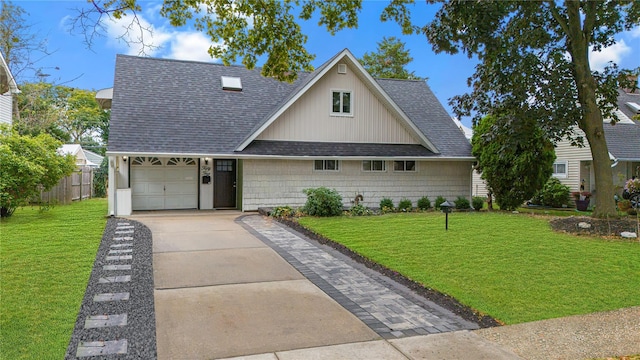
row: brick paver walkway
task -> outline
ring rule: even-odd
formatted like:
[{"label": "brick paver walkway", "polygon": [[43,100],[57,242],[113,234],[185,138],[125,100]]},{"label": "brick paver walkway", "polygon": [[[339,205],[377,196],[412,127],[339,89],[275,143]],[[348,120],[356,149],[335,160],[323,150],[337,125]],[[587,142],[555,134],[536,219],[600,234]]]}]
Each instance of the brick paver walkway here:
[{"label": "brick paver walkway", "polygon": [[438,305],[419,296],[405,287],[382,275],[359,264],[328,246],[324,246],[270,219],[255,215],[241,217],[238,221],[273,249],[312,282],[384,338],[395,338],[455,331],[477,329],[477,324],[465,320]]}]

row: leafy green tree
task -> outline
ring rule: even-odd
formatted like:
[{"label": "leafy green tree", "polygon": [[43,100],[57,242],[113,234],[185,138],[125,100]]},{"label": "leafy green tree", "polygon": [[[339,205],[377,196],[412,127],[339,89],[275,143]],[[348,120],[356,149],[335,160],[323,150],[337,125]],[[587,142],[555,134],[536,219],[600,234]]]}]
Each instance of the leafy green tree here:
[{"label": "leafy green tree", "polygon": [[42,82],[36,83],[25,83],[20,86],[22,92],[16,96],[16,101],[21,117],[14,119],[14,125],[20,134],[27,134],[36,135],[42,133],[48,133],[61,141],[82,144],[100,153],[108,135],[108,124],[110,115],[109,111],[102,110],[96,100],[94,91],[79,89]]},{"label": "leafy green tree", "polygon": [[542,188],[552,173],[552,165],[556,158],[553,144],[547,138],[534,119],[516,119],[509,117],[500,118],[492,116],[485,116],[474,127],[474,134],[472,140],[472,153],[478,159],[477,169],[481,172],[481,176],[492,190],[501,209],[508,210],[514,210],[527,200],[532,198],[537,191]]},{"label": "leafy green tree", "polygon": [[61,156],[57,151],[61,143],[49,135],[44,133],[34,137],[19,134],[3,125],[0,129],[0,217],[10,217],[16,208],[28,204],[29,200],[39,195],[40,190],[49,190],[58,183],[60,179],[71,174],[75,168],[75,159],[72,155]]},{"label": "leafy green tree", "polygon": [[380,78],[411,79],[420,79],[413,71],[409,72],[405,67],[414,60],[410,55],[409,50],[405,49],[405,44],[396,37],[383,37],[382,41],[378,43],[377,52],[365,53],[360,61],[363,66],[373,77]]},{"label": "leafy green tree", "polygon": [[[603,118],[615,118],[617,87],[630,85],[622,71],[612,64],[603,71],[593,71],[589,64],[589,50],[600,50],[615,43],[614,35],[640,25],[640,1],[629,0],[609,1],[476,1],[428,0],[439,5],[435,18],[424,25],[412,23],[410,7],[412,0],[391,0],[380,16],[382,21],[393,20],[400,25],[404,34],[424,33],[436,52],[456,53],[461,51],[469,56],[476,56],[480,62],[469,82],[473,90],[470,94],[453,97],[452,102],[459,117],[475,113],[475,123],[486,114],[514,115],[524,109],[539,122],[541,128],[554,140],[565,137],[579,145],[583,138],[572,134],[572,125],[583,130],[590,145],[598,194],[594,217],[617,216],[613,196],[613,179],[603,127]],[[291,82],[300,70],[310,70],[313,57],[304,48],[307,38],[301,31],[296,18],[307,20],[314,18],[332,34],[341,29],[356,27],[362,0],[331,2],[319,0],[192,0],[188,1],[164,1],[160,13],[176,27],[193,20],[197,29],[209,35],[214,44],[208,51],[228,65],[239,58],[246,67],[253,68],[260,56],[266,56],[262,74]],[[75,24],[83,26],[89,40],[106,16],[119,18],[130,16],[135,21],[137,12],[141,11],[141,2],[134,0],[91,1],[93,7],[79,11]]]},{"label": "leafy green tree", "polygon": [[469,82],[473,90],[469,94],[453,97],[452,102],[459,117],[476,112],[474,122],[478,122],[484,114],[498,114],[518,118],[517,113],[526,113],[528,117],[536,119],[541,128],[554,140],[567,138],[578,144],[583,140],[571,132],[575,125],[583,131],[590,146],[598,195],[594,217],[616,217],[613,193],[613,179],[605,136],[603,118],[617,119],[615,113],[618,88],[629,86],[626,74],[611,63],[604,71],[594,71],[589,64],[589,50],[599,50],[614,43],[614,35],[640,24],[640,1],[570,1],[493,1],[471,2],[442,1],[442,6],[432,22],[421,28],[437,52],[457,53],[461,51],[469,56],[477,56],[480,62]]}]

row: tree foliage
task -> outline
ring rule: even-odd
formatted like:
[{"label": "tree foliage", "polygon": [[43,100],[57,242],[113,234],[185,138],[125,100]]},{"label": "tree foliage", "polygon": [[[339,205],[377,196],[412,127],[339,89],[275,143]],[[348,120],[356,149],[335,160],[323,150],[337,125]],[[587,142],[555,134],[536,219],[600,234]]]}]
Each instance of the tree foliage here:
[{"label": "tree foliage", "polygon": [[508,117],[499,118],[492,116],[486,116],[474,126],[474,134],[472,140],[472,152],[478,161],[477,168],[493,193],[500,208],[506,210],[514,210],[527,200],[532,198],[537,191],[542,188],[552,173],[552,166],[555,159],[554,145],[547,138],[534,119],[516,119]]},{"label": "tree foliage", "polygon": [[64,142],[79,143],[98,152],[106,142],[108,134],[109,111],[102,110],[95,99],[95,92],[42,82],[36,83],[25,83],[20,86],[22,92],[16,95],[17,108],[21,116],[14,119],[14,126],[20,134],[26,134],[37,135],[41,133],[47,133]]},{"label": "tree foliage", "polygon": [[[37,33],[32,30],[31,26],[27,20],[28,15],[23,8],[8,1],[0,0],[0,51],[3,55],[12,74],[15,78],[19,78],[23,76],[25,72],[30,70],[36,72],[35,63],[39,60],[36,56],[46,56],[48,53],[46,49],[46,40],[38,37]],[[6,92],[6,90],[0,89],[0,93]]]},{"label": "tree foliage", "polygon": [[405,48],[405,44],[399,39],[395,37],[383,37],[382,41],[377,43],[378,45],[377,52],[367,52],[359,60],[363,66],[373,77],[380,78],[411,79],[420,79],[413,71],[409,72],[405,66],[413,61],[409,50]]},{"label": "tree foliage", "polygon": [[575,125],[583,130],[591,148],[598,196],[594,215],[599,217],[616,216],[613,194],[613,180],[603,125],[603,118],[617,119],[615,112],[618,87],[629,86],[627,73],[612,63],[603,71],[593,71],[589,64],[589,51],[602,49],[615,43],[614,35],[640,24],[640,2],[628,1],[601,2],[597,1],[567,1],[563,3],[551,1],[525,1],[518,2],[496,1],[470,2],[440,1],[443,5],[432,22],[421,28],[437,52],[457,53],[461,51],[469,56],[477,56],[480,61],[475,73],[468,81],[473,89],[471,93],[454,97],[452,103],[459,117],[475,113],[474,123],[485,114],[517,117],[519,113],[535,119],[543,131],[556,141],[566,137],[577,145],[583,143],[573,130]]},{"label": "tree foliage", "polygon": [[57,151],[61,143],[49,135],[43,133],[36,136],[20,135],[15,131],[3,126],[0,130],[0,217],[9,217],[17,207],[28,204],[29,200],[40,194],[40,190],[48,190],[57,184],[60,179],[71,174],[75,167],[75,158],[71,155],[61,156]]}]

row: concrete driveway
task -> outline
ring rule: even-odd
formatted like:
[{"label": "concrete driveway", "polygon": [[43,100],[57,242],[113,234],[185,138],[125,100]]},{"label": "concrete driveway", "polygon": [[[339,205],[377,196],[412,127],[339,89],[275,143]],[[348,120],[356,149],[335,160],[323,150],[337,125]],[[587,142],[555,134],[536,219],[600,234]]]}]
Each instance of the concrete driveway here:
[{"label": "concrete driveway", "polygon": [[374,340],[379,338],[376,333],[307,280],[270,248],[233,221],[242,213],[236,212],[222,212],[214,214],[194,215],[137,216],[136,219],[150,228],[153,234],[153,253],[158,359],[206,359],[227,357]]}]

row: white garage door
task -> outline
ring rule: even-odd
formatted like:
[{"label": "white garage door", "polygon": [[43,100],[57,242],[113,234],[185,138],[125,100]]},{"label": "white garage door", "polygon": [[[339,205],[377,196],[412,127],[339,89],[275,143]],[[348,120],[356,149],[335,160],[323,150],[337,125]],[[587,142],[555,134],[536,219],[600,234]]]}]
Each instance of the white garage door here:
[{"label": "white garage door", "polygon": [[131,162],[132,209],[137,210],[187,209],[197,208],[197,202],[198,170],[196,161],[191,158],[168,158],[146,157],[134,157]]}]

